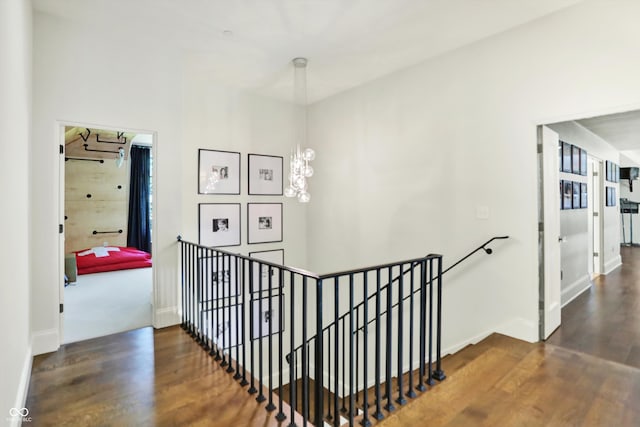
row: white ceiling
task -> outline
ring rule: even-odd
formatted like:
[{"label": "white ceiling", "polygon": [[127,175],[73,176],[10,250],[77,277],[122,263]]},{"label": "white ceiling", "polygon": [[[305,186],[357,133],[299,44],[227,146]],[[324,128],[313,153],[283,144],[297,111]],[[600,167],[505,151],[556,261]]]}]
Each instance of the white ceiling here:
[{"label": "white ceiling", "polygon": [[188,51],[190,67],[219,83],[284,99],[292,99],[293,73],[289,60],[298,56],[308,57],[308,101],[313,102],[449,51],[523,24],[577,3],[582,0],[163,0],[33,0],[35,9],[86,25],[93,33],[104,32],[105,36],[136,38],[139,44],[149,43]]},{"label": "white ceiling", "polygon": [[608,115],[579,120],[577,122],[609,143],[620,152],[626,159],[622,158],[622,167],[640,165],[640,111],[631,111],[622,113]]}]

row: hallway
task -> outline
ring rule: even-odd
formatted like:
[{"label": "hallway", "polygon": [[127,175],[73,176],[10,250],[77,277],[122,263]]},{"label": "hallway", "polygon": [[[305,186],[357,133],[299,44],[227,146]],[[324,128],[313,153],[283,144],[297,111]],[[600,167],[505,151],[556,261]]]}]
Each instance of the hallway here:
[{"label": "hallway", "polygon": [[620,247],[623,265],[608,275],[596,278],[591,289],[578,297],[562,309],[562,324],[546,342],[555,345],[640,369],[640,247]]}]

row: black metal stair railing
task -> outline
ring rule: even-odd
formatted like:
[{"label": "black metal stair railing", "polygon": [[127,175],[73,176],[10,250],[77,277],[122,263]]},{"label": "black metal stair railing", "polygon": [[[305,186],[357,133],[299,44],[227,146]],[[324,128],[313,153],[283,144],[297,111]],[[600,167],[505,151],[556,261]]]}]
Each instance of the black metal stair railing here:
[{"label": "black metal stair railing", "polygon": [[[352,272],[321,276],[323,280],[331,279],[335,280],[334,293],[334,314],[332,322],[323,328],[320,335],[328,339],[326,360],[330,360],[333,353],[333,364],[328,363],[327,370],[328,377],[334,379],[326,388],[335,401],[325,409],[324,420],[339,425],[341,415],[347,417],[350,426],[358,416],[362,425],[370,425],[370,415],[379,420],[385,417],[383,410],[390,412],[395,409],[394,403],[401,405],[406,403],[406,397],[417,397],[416,390],[424,391],[437,380],[442,381],[446,377],[441,365],[442,309],[442,276],[479,251],[491,254],[493,250],[487,246],[495,240],[507,239],[509,236],[495,236],[467,254],[443,271],[442,260],[439,255],[429,255],[425,258],[388,268],[388,266],[374,267],[376,273],[372,278],[365,274],[359,282],[362,286],[360,303],[353,305],[354,278]],[[317,336],[311,336],[285,358],[289,362],[298,360],[298,355],[311,345],[316,345]],[[340,286],[349,287],[349,305],[340,313]],[[373,375],[373,413],[369,414],[369,398],[365,396]],[[392,400],[392,381],[395,377],[397,381],[396,398]],[[337,278],[348,274],[348,282],[339,286]],[[371,346],[369,336],[371,330],[375,331],[375,345]],[[396,367],[389,361],[396,357]],[[397,344],[397,353],[393,354],[394,345]],[[396,316],[386,316],[396,310]],[[370,367],[371,362],[374,366],[371,376]],[[404,375],[408,383],[405,390]],[[422,265],[425,259],[429,265]],[[408,314],[409,321],[403,321]]]},{"label": "black metal stair railing", "polygon": [[[182,327],[242,385],[271,411],[277,411],[275,419],[294,425],[297,416],[305,424],[321,425],[325,422],[337,426],[343,423],[369,425],[372,418],[379,419],[434,383],[445,378],[441,365],[442,275],[479,250],[492,253],[485,245],[500,237],[493,238],[446,270],[442,271],[442,255],[437,255],[325,275],[320,275],[184,241],[178,237],[181,249],[182,311]],[[285,398],[290,406],[285,414]],[[391,386],[395,377],[396,387]]]}]

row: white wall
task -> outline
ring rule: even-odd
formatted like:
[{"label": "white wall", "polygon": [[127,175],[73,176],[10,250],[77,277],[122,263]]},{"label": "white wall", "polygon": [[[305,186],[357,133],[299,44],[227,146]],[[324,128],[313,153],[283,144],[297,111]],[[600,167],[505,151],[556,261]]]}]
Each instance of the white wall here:
[{"label": "white wall", "polygon": [[[536,145],[536,125],[635,108],[640,105],[640,61],[636,47],[640,32],[634,17],[640,13],[640,2],[620,1],[614,9],[607,1],[589,1],[542,19],[315,104],[310,111],[310,142],[317,151],[315,192],[308,218],[310,243],[308,256],[313,269],[320,272],[435,252],[444,253],[447,266],[490,236],[508,234],[512,239],[494,245],[494,256],[477,255],[445,278],[444,348],[452,347],[495,330],[534,342],[538,337],[538,291]],[[479,219],[476,215],[477,207],[489,207],[489,219]]]},{"label": "white wall", "polygon": [[3,326],[0,338],[3,344],[0,354],[0,423],[4,424],[6,418],[9,425],[18,425],[19,419],[9,419],[9,410],[14,407],[22,408],[26,397],[31,361],[29,305],[30,296],[29,245],[29,185],[30,177],[29,154],[31,138],[31,63],[32,47],[31,30],[32,26],[31,3],[27,0],[7,0],[0,2],[0,51],[2,55],[0,62],[0,126],[4,135],[0,144],[4,161],[0,171],[1,193],[4,207],[0,211],[0,221],[4,226],[4,243],[0,249],[0,269],[2,276],[0,283],[0,322]]},{"label": "white wall", "polygon": [[[189,59],[181,53],[140,40],[122,39],[115,33],[94,31],[90,24],[86,27],[36,12],[34,38],[34,148],[31,159],[34,171],[32,184],[33,218],[31,223],[35,243],[32,248],[34,295],[32,307],[35,354],[55,350],[60,340],[58,336],[58,258],[57,254],[58,194],[57,121],[69,121],[101,127],[140,129],[155,132],[154,182],[157,190],[154,196],[154,272],[156,289],[154,326],[160,327],[179,322],[176,310],[179,294],[177,236],[197,242],[198,203],[242,202],[242,241],[246,242],[246,201],[283,201],[281,197],[247,197],[246,169],[248,152],[286,156],[294,141],[287,129],[291,129],[293,109],[285,104],[239,93],[206,80],[191,67]],[[197,196],[197,169],[198,147],[242,152],[242,196]],[[306,263],[304,207],[284,200],[284,243],[228,248],[243,252],[285,247],[285,262],[302,266]]]},{"label": "white wall", "polygon": [[[590,252],[589,239],[593,239],[588,224],[588,209],[572,209],[560,211],[561,233],[566,239],[561,246],[562,257],[561,266],[563,274],[562,281],[562,305],[566,304],[590,286],[589,273]],[[559,134],[561,140],[586,150],[588,155],[604,163],[610,161],[619,164],[620,160],[619,152],[606,141],[574,121],[564,122],[547,125]],[[619,233],[615,226],[619,223],[619,216],[615,207],[607,207],[603,204],[602,208],[603,220],[605,226],[603,262],[610,269],[620,264]],[[587,183],[588,192],[594,191],[592,180],[585,176],[566,173],[560,173],[560,179]],[[606,181],[605,186],[615,187],[618,191],[618,184]],[[603,192],[600,200],[606,199]]]}]

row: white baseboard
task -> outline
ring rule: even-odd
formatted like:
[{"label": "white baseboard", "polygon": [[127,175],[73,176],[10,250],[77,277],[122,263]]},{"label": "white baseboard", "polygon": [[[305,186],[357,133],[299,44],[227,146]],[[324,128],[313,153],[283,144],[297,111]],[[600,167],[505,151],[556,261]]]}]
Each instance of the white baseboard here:
[{"label": "white baseboard", "polygon": [[[27,350],[22,368],[14,405],[13,408],[21,411],[25,409],[30,410],[26,407],[26,403],[28,392],[31,374],[33,354],[31,346]],[[19,427],[24,422],[28,423],[32,421],[31,416],[27,413],[24,417],[19,416],[7,417],[8,425],[12,427]]]},{"label": "white baseboard", "polygon": [[575,281],[562,290],[561,297],[562,307],[564,307],[580,295],[591,287],[591,282],[589,279],[589,274],[587,274]]},{"label": "white baseboard", "polygon": [[167,327],[179,324],[181,323],[181,318],[177,306],[154,310],[156,311],[154,313],[153,326],[157,329]]},{"label": "white baseboard", "polygon": [[57,351],[59,347],[60,343],[59,329],[47,329],[49,330],[37,331],[33,332],[32,337],[31,349],[33,356]]},{"label": "white baseboard", "polygon": [[604,268],[604,273],[605,275],[610,273],[614,270],[622,265],[622,259],[620,255],[619,255],[605,263]]}]

